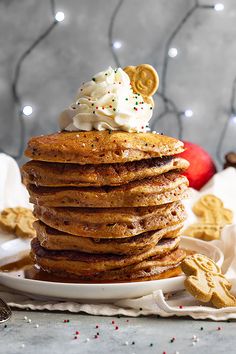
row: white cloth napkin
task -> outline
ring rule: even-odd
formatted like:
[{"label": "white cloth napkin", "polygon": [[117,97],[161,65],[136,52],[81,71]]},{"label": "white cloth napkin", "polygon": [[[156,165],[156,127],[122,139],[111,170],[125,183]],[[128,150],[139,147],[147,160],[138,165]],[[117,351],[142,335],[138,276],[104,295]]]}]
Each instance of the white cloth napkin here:
[{"label": "white cloth napkin", "polygon": [[[116,301],[112,304],[82,304],[77,302],[53,301],[49,299],[48,301],[35,300],[30,298],[26,295],[15,293],[13,290],[0,286],[0,295],[10,306],[23,309],[28,308],[32,310],[40,310],[80,312],[81,311],[94,315],[106,315],[108,316],[121,315],[136,317],[140,315],[157,315],[165,317],[175,316],[190,316],[195,319],[206,319],[219,320],[236,319],[236,307],[217,309],[207,306],[202,305],[198,302],[190,295],[186,291],[182,291],[174,294],[165,294],[160,290],[153,293],[137,299],[128,299]],[[225,258],[222,268],[227,277],[233,284],[232,291],[236,296],[236,182],[236,171],[233,167],[216,174],[208,184],[199,192],[192,190],[192,197],[185,203],[189,214],[188,224],[197,220],[191,211],[191,207],[196,200],[203,194],[213,193],[222,199],[226,207],[234,211],[234,219],[235,225],[228,226],[223,229],[221,240],[217,241],[211,241],[223,251]],[[0,181],[0,209],[11,206],[19,206],[31,207],[29,203],[27,193],[21,182],[19,170],[14,160],[4,154],[0,154],[0,164],[1,168]],[[3,239],[0,238],[0,244]]]},{"label": "white cloth napkin", "polygon": [[22,185],[20,171],[16,162],[16,161],[6,154],[0,153],[0,211],[5,208],[12,207],[23,206],[21,207],[31,208],[29,201],[29,196],[26,188]]}]

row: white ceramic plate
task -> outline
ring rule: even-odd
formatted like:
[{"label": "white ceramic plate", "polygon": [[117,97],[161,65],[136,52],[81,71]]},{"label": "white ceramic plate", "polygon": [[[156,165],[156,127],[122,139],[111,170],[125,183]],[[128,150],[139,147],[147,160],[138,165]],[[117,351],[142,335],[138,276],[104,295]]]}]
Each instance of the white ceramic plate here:
[{"label": "white ceramic plate", "polygon": [[[11,288],[29,295],[35,298],[50,298],[63,300],[67,299],[85,301],[102,301],[111,302],[117,299],[132,298],[140,297],[149,294],[154,291],[161,289],[165,292],[174,292],[183,289],[185,276],[182,275],[177,277],[166,279],[141,282],[125,283],[103,284],[83,284],[50,282],[20,278],[13,274],[4,273],[0,272],[0,283]],[[220,267],[223,262],[223,254],[218,248],[210,243],[196,239],[182,236],[181,241],[181,247],[187,249],[195,251],[206,255],[213,259]],[[29,242],[17,239],[3,243],[0,247],[0,266],[20,259],[20,252],[29,250]]]}]

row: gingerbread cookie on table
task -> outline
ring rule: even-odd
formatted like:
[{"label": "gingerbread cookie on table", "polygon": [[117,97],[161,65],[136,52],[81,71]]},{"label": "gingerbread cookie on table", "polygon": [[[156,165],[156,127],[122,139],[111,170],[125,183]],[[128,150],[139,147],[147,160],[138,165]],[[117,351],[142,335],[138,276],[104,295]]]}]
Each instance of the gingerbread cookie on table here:
[{"label": "gingerbread cookie on table", "polygon": [[232,223],[233,214],[231,210],[224,208],[223,202],[219,198],[214,195],[210,194],[206,195],[205,195],[194,205],[193,210],[196,215],[199,216],[204,224],[210,224],[224,226],[228,224]]},{"label": "gingerbread cookie on table", "polygon": [[183,261],[181,265],[182,270],[186,275],[185,286],[186,290],[198,300],[202,302],[211,302],[215,307],[220,308],[225,307],[236,306],[236,299],[230,292],[232,285],[225,277],[221,272],[220,267],[212,260],[206,256],[201,254],[195,254],[186,257]]},{"label": "gingerbread cookie on table", "polygon": [[221,230],[225,225],[232,223],[233,219],[233,213],[231,210],[224,208],[223,202],[219,198],[211,194],[202,196],[197,203],[193,207],[193,211],[199,218],[199,222],[191,225],[189,227],[186,231],[186,235],[209,241],[210,240],[219,239]]},{"label": "gingerbread cookie on table", "polygon": [[0,229],[9,233],[12,233],[20,237],[25,238],[29,237],[30,238],[35,236],[35,231],[33,227],[33,222],[36,220],[33,215],[31,210],[26,208],[20,207],[17,207],[13,208],[7,208],[3,210],[0,214]]}]

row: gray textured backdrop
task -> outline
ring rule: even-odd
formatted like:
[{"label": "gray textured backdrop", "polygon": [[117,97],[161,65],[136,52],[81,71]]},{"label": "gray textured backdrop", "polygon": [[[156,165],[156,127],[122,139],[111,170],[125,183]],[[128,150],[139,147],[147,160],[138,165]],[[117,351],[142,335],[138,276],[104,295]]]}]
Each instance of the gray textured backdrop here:
[{"label": "gray textured backdrop", "polygon": [[[47,38],[28,56],[23,65],[19,82],[19,91],[24,103],[33,105],[34,113],[25,119],[27,136],[51,132],[57,130],[57,116],[72,100],[81,82],[90,78],[92,74],[104,69],[110,65],[115,66],[113,55],[109,46],[108,31],[112,15],[119,0],[56,0],[56,8],[65,12],[65,20],[57,25]],[[177,57],[170,60],[167,74],[166,93],[175,103],[180,111],[190,108],[194,113],[192,118],[183,117],[183,138],[200,144],[216,157],[216,148],[225,121],[229,115],[230,99],[233,80],[236,75],[236,0],[221,0],[225,7],[224,11],[218,12],[208,9],[197,9],[189,19],[173,42],[179,53]],[[19,141],[19,129],[11,92],[11,83],[16,62],[19,57],[48,25],[52,19],[49,0],[1,0],[0,8],[0,145],[12,153],[16,151]],[[113,40],[122,42],[122,47],[116,51],[122,67],[128,65],[143,63],[149,63],[155,66],[161,79],[162,75],[164,51],[167,39],[180,20],[193,4],[192,0],[125,0],[116,16],[113,31]],[[163,120],[154,122],[155,129],[174,136],[178,134],[176,119],[168,114]],[[227,131],[223,146],[223,153],[236,148],[236,123],[232,120]],[[156,111],[161,112],[163,103],[159,97],[156,97]],[[218,1],[204,0],[200,4],[213,4]]]}]

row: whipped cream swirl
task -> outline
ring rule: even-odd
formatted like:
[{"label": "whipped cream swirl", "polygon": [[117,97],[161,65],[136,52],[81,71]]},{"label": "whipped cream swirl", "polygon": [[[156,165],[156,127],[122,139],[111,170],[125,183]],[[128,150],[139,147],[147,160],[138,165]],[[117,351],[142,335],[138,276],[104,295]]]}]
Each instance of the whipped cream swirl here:
[{"label": "whipped cream swirl", "polygon": [[108,69],[95,75],[92,80],[85,83],[80,87],[76,101],[69,108],[62,112],[59,118],[59,125],[61,130],[72,131],[77,131],[82,130],[86,131],[97,130],[121,130],[129,132],[144,132],[148,130],[148,123],[152,116],[153,102],[146,103],[141,95],[134,93],[131,86],[129,76],[120,68],[113,70],[110,66]]}]

